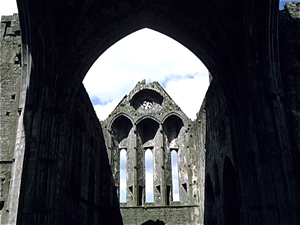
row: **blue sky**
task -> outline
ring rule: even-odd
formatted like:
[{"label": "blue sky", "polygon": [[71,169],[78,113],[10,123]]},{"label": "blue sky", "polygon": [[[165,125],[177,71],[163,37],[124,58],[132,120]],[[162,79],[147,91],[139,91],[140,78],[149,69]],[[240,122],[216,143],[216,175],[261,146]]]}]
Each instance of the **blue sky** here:
[{"label": "blue sky", "polygon": [[194,119],[199,110],[209,84],[207,69],[195,55],[182,45],[169,37],[150,29],[142,29],[127,36],[116,43],[102,54],[90,69],[85,78],[83,83],[94,105],[95,110],[98,116],[101,120],[105,119],[123,97],[131,91],[138,81],[146,79],[146,82],[158,81],[173,99],[186,114],[190,118]]},{"label": "blue sky", "polygon": [[[285,3],[289,2],[285,0],[280,0],[279,5],[279,10],[285,9],[284,8]],[[293,0],[293,2],[299,2],[300,0]]]}]

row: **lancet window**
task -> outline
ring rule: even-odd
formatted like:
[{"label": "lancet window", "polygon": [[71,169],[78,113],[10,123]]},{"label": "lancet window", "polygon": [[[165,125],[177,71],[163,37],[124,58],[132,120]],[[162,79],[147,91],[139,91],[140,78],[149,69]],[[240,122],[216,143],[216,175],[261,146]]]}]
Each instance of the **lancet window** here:
[{"label": "lancet window", "polygon": [[179,201],[179,185],[178,168],[178,151],[177,149],[173,149],[171,152],[171,156],[172,172],[172,193],[173,201]]},{"label": "lancet window", "polygon": [[121,149],[120,152],[120,196],[119,194],[120,199],[120,203],[126,203],[127,187],[127,169],[126,171],[127,158],[126,149]]},{"label": "lancet window", "polygon": [[146,202],[153,202],[154,200],[153,180],[153,154],[151,149],[149,147],[145,152],[145,177],[146,195]]}]

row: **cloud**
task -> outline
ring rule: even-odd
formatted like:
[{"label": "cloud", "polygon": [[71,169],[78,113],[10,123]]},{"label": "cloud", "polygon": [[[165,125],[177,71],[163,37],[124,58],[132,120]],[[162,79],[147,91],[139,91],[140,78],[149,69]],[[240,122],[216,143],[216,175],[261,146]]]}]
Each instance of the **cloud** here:
[{"label": "cloud", "polygon": [[106,104],[102,105],[94,105],[94,109],[96,113],[98,118],[101,120],[103,120],[107,118],[109,114],[110,114],[120,101],[122,99],[115,99],[110,102]]},{"label": "cloud", "polygon": [[[208,72],[206,68],[198,58],[186,48],[174,40],[158,32],[148,29],[143,29],[122,39],[103,53],[90,69],[83,82],[84,85],[93,103],[96,104],[95,109],[100,120],[104,120],[112,110],[105,108],[111,106],[112,101],[121,100],[124,95],[131,91],[138,81],[145,79],[148,82],[159,81],[173,99],[189,117],[194,118],[200,107],[203,98],[198,90],[203,89],[202,94],[206,91],[208,84]],[[175,87],[176,82],[180,83]],[[192,113],[188,110],[194,110]],[[183,82],[187,80],[191,82]],[[193,83],[193,87],[189,86]],[[189,101],[185,100],[189,97]],[[186,103],[183,106],[182,102]]]},{"label": "cloud", "polygon": [[11,15],[15,13],[18,13],[18,10],[17,5],[15,0],[1,0],[0,3],[0,18],[3,15]]},{"label": "cloud", "polygon": [[194,119],[196,118],[196,114],[199,110],[204,98],[209,84],[208,75],[206,76],[195,76],[186,78],[179,81],[173,80],[168,81],[165,85],[165,89],[170,96],[185,113],[189,118]]}]

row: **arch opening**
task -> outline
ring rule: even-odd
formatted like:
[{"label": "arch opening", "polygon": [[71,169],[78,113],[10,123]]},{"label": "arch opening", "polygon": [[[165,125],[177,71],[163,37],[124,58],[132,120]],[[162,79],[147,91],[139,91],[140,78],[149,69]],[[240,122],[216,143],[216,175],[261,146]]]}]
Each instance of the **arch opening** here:
[{"label": "arch opening", "polygon": [[167,137],[168,143],[170,148],[174,147],[178,147],[177,139],[178,139],[180,132],[184,125],[182,119],[177,116],[173,115],[171,115],[164,121],[163,126],[164,131]]},{"label": "arch opening", "polygon": [[114,138],[118,143],[119,144],[123,141],[128,137],[129,133],[133,126],[131,121],[126,117],[122,115],[115,119],[111,126],[111,130],[112,130],[114,134]]},{"label": "arch opening", "polygon": [[154,120],[149,118],[145,118],[137,124],[137,128],[138,134],[141,139],[142,145],[144,145],[144,147],[152,146],[154,145],[153,141],[159,128],[159,126],[158,122],[154,121]]},{"label": "arch opening", "polygon": [[[194,119],[200,107],[209,84],[208,71],[204,65],[192,52],[175,40],[161,33],[148,28],[144,28],[130,34],[114,44],[103,53],[94,63],[84,78],[83,83],[89,95],[95,110],[100,120],[104,120],[108,115],[117,105],[121,98],[131,90],[139,80],[146,79],[146,82],[158,81],[189,118]],[[185,98],[195,99],[196,104],[190,104]],[[162,99],[158,98],[154,100],[160,104]],[[102,79],[105,74],[106,79]],[[102,82],[97,82],[99,78]]]}]

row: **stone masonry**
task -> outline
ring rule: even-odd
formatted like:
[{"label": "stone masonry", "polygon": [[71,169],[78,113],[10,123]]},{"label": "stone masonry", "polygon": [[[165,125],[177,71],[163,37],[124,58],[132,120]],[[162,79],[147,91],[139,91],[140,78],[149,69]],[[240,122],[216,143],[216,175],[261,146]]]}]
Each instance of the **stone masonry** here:
[{"label": "stone masonry", "polygon": [[[300,3],[287,3],[282,11],[278,10],[279,0],[249,0],[143,1],[90,1],[62,0],[45,1],[17,0],[20,15],[2,17],[0,33],[0,76],[1,80],[0,125],[0,196],[1,224],[157,224],[226,224],[299,224],[300,218],[300,169],[300,98],[300,49]],[[93,63],[106,49],[125,36],[144,27],[162,32],[185,45],[205,64],[214,77],[195,121],[190,121],[157,83],[146,84],[142,81],[125,97],[101,126],[82,83],[84,76]],[[145,201],[145,152],[152,153],[154,173],[153,179],[154,201]],[[125,201],[119,204],[120,186],[120,150],[127,153],[127,192]],[[178,157],[179,201],[174,200],[170,156],[175,151]]]},{"label": "stone masonry", "polygon": [[15,147],[17,126],[18,118],[21,114],[23,108],[19,108],[19,104],[21,79],[21,39],[18,13],[11,16],[4,16],[1,18],[0,39],[0,95],[1,99],[0,104],[0,168],[0,201],[1,215],[5,214],[8,208],[8,194],[11,177],[12,164],[14,159],[14,153]]},{"label": "stone masonry", "polygon": [[[26,156],[23,142],[28,134],[24,133],[24,122],[29,123],[27,119],[23,120],[23,110],[25,95],[23,90],[26,89],[26,75],[24,78],[22,71],[26,70],[26,64],[21,64],[21,40],[18,13],[11,16],[3,16],[1,22],[0,74],[1,78],[1,103],[0,138],[1,142],[0,149],[0,224],[13,224],[16,218],[9,216],[20,202],[26,204],[26,200],[19,199],[19,192],[22,184],[32,182],[36,178],[46,183],[55,182],[54,186],[49,185],[35,186],[31,188],[37,195],[34,206],[47,215],[48,207],[55,205],[63,206],[65,213],[61,220],[65,224],[102,224],[101,220],[110,220],[117,225],[122,223],[116,195],[113,188],[113,182],[100,123],[91,104],[88,96],[82,84],[75,94],[77,100],[73,106],[78,109],[72,114],[65,115],[61,114],[56,118],[61,126],[53,125],[46,112],[42,115],[46,122],[43,129],[56,133],[52,138],[39,131],[40,139],[44,141],[51,140],[51,145],[42,145],[36,153],[38,157],[36,168],[32,169],[34,175],[27,176],[23,171],[23,161]],[[62,143],[63,154],[57,154],[52,145],[57,142]],[[38,224],[53,224],[52,220],[46,216],[46,218],[37,218]],[[65,127],[71,127],[73,133],[65,134]],[[61,194],[66,197],[53,197],[54,192],[56,196]],[[24,223],[20,218],[18,223]],[[46,194],[50,198],[43,198]],[[46,202],[45,208],[41,205]],[[48,152],[43,151],[49,147]],[[35,141],[31,139],[33,145]]]},{"label": "stone masonry", "polygon": [[[198,158],[198,155],[203,155],[203,149],[196,149],[193,139],[192,122],[182,111],[164,90],[159,83],[155,82],[146,85],[145,80],[138,83],[132,91],[122,99],[106,120],[102,122],[112,170],[117,191],[119,192],[120,188],[120,150],[126,149],[127,160],[126,171],[127,194],[125,202],[120,204],[123,221],[125,225],[141,224],[150,220],[154,221],[158,220],[168,224],[202,224],[204,215],[200,215],[200,194],[199,190],[204,180],[200,180],[199,170],[203,171],[204,165]],[[153,159],[153,180],[154,198],[153,202],[147,202],[145,197],[146,193],[145,188],[145,151],[151,148]],[[179,201],[173,199],[172,190],[172,177],[171,154],[173,150],[177,152],[178,162],[179,196]]]}]

